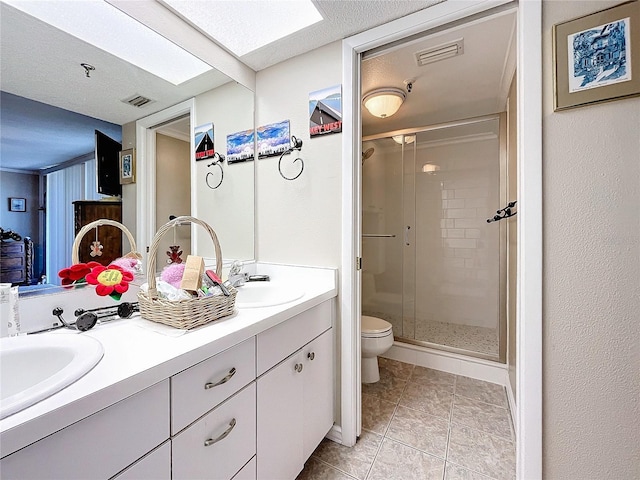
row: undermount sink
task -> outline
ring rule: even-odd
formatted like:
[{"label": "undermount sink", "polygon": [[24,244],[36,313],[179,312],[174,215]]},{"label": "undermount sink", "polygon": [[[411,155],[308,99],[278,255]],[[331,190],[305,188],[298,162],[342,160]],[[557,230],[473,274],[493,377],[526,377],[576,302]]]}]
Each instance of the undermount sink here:
[{"label": "undermount sink", "polygon": [[274,306],[290,302],[299,299],[304,295],[304,291],[296,287],[292,287],[287,284],[281,284],[269,282],[249,282],[237,289],[237,293],[235,306],[238,308],[256,308]]},{"label": "undermount sink", "polygon": [[51,334],[44,334],[12,337],[0,339],[0,418],[4,418],[28,407],[60,391],[80,378],[88,372],[103,358],[103,346],[99,341],[91,337],[75,334]]}]

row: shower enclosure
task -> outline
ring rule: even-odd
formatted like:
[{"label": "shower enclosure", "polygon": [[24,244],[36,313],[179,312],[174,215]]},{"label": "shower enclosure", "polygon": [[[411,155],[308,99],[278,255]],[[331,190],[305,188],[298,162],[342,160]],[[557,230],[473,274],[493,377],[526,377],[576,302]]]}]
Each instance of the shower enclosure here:
[{"label": "shower enclosure", "polygon": [[506,152],[501,116],[494,115],[363,138],[362,193],[362,312],[391,322],[396,340],[504,362],[506,351],[505,222],[486,222],[507,202],[505,184]]}]

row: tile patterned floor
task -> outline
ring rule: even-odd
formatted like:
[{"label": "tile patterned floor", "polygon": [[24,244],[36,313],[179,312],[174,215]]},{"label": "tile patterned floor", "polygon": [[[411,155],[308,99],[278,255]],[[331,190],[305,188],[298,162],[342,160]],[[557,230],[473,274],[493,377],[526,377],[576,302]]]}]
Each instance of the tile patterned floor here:
[{"label": "tile patterned floor", "polygon": [[509,480],[515,478],[515,442],[505,390],[502,386],[387,359],[380,358],[380,381],[375,384],[363,384],[362,393],[363,400],[362,413],[363,432],[353,448],[345,447],[325,439],[307,462],[297,480],[411,480],[415,479],[440,480]]}]

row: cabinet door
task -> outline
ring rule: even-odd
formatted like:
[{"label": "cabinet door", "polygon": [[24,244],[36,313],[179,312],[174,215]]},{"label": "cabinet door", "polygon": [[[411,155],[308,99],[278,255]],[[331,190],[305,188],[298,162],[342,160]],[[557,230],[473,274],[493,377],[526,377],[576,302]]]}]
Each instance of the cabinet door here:
[{"label": "cabinet door", "polygon": [[113,480],[171,480],[171,445],[169,440],[162,445],[112,479]]},{"label": "cabinet door", "polygon": [[257,478],[264,479],[293,480],[302,469],[304,464],[302,439],[303,431],[303,410],[302,406],[304,363],[301,350],[299,350],[257,380]]},{"label": "cabinet door", "polygon": [[310,457],[313,452],[332,427],[334,419],[334,352],[333,328],[324,333],[303,348],[303,407],[304,429],[303,445],[304,451],[304,461]]}]

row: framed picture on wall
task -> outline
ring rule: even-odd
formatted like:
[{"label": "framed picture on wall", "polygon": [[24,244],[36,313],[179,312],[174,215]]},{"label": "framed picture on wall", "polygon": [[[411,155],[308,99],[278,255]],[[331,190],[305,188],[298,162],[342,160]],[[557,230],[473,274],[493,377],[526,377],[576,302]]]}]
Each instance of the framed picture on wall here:
[{"label": "framed picture on wall", "polygon": [[634,1],[553,26],[554,79],[554,111],[640,95],[640,2]]},{"label": "framed picture on wall", "polygon": [[130,184],[135,183],[136,166],[135,151],[133,148],[128,150],[120,151],[119,154],[119,184]]},{"label": "framed picture on wall", "polygon": [[9,200],[9,211],[16,212],[26,212],[26,198],[10,197]]}]

